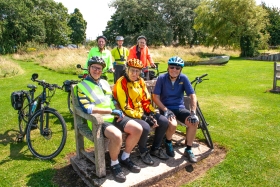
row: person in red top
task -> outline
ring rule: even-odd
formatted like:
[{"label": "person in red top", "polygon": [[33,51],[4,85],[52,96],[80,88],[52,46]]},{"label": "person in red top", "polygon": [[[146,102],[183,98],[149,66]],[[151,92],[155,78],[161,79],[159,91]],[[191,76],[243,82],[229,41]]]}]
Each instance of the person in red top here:
[{"label": "person in red top", "polygon": [[148,66],[149,64],[152,67],[156,67],[149,51],[149,49],[146,44],[147,42],[147,38],[144,36],[142,35],[137,38],[137,45],[132,46],[129,51],[129,53],[128,60],[133,59],[137,59],[141,60],[142,63],[144,68]]}]

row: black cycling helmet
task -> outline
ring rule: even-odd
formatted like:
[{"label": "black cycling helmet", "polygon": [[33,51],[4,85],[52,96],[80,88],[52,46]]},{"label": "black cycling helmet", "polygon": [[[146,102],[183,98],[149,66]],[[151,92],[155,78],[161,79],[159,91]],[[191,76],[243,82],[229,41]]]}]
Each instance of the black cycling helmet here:
[{"label": "black cycling helmet", "polygon": [[104,36],[102,35],[97,37],[96,41],[97,43],[99,39],[102,38],[106,41],[104,42],[107,42],[107,38]]},{"label": "black cycling helmet", "polygon": [[105,66],[106,68],[106,64],[104,60],[104,59],[97,56],[94,56],[88,60],[88,67],[89,67],[93,64],[98,64],[102,66],[104,70]]},{"label": "black cycling helmet", "polygon": [[138,37],[137,40],[137,41],[141,39],[145,39],[147,42],[147,38],[143,35],[142,35]]},{"label": "black cycling helmet", "polygon": [[124,39],[124,37],[122,36],[117,36],[116,39],[116,41],[123,41]]}]

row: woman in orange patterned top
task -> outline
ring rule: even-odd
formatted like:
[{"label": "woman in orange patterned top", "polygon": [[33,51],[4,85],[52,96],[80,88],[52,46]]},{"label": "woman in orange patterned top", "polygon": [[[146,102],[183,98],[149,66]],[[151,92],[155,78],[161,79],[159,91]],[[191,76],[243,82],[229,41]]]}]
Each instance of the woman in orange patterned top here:
[{"label": "woman in orange patterned top", "polygon": [[[121,110],[128,116],[132,118],[139,123],[143,127],[143,131],[138,144],[139,151],[143,162],[149,165],[155,164],[150,155],[155,156],[163,160],[167,160],[169,158],[164,151],[160,147],[163,139],[168,128],[170,123],[168,119],[162,115],[156,112],[153,106],[152,106],[150,93],[148,91],[146,85],[144,81],[140,76],[141,70],[144,66],[140,60],[134,58],[127,61],[127,66],[125,75],[119,78],[115,85],[113,89],[113,95],[118,103]],[[155,134],[152,146],[149,152],[146,146],[147,138],[150,128],[155,128]]]}]

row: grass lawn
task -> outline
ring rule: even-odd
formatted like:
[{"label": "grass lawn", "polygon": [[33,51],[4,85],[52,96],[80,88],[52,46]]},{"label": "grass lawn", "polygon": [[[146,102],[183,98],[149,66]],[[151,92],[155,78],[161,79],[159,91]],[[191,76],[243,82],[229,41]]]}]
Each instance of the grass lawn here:
[{"label": "grass lawn", "polygon": [[[184,186],[279,186],[280,182],[280,174],[279,170],[280,166],[280,148],[279,139],[280,135],[279,116],[280,110],[279,103],[280,99],[279,94],[273,94],[267,91],[272,88],[273,66],[273,62],[267,62],[243,60],[238,58],[231,58],[228,64],[224,66],[198,66],[186,67],[182,70],[192,80],[197,76],[208,73],[208,80],[197,86],[197,95],[204,115],[210,125],[209,128],[213,141],[226,148],[228,152],[225,160],[217,166],[208,171],[206,175],[191,183]],[[56,186],[51,180],[58,168],[68,165],[66,155],[75,151],[74,133],[73,126],[73,119],[67,110],[67,105],[66,100],[67,94],[61,90],[57,90],[56,94],[52,100],[51,106],[59,111],[67,122],[68,134],[66,145],[61,154],[51,161],[43,161],[35,158],[29,151],[26,142],[18,143],[14,141],[18,132],[17,113],[12,107],[10,103],[10,96],[11,92],[18,90],[26,89],[26,85],[32,83],[31,78],[32,73],[37,72],[39,75],[39,79],[45,79],[47,82],[61,84],[64,80],[71,79],[77,79],[77,75],[61,74],[42,67],[32,62],[17,61],[25,73],[11,78],[4,78],[0,79],[1,90],[0,107],[0,186]],[[166,69],[166,63],[161,66],[162,71]],[[37,93],[42,90],[38,89]]]}]

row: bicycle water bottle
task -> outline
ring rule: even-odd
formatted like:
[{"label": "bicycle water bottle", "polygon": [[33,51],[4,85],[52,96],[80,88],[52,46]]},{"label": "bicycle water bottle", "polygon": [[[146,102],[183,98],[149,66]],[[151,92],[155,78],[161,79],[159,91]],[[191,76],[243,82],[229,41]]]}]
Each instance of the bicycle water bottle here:
[{"label": "bicycle water bottle", "polygon": [[34,113],[35,110],[37,105],[37,101],[35,101],[32,106],[31,112]]}]

